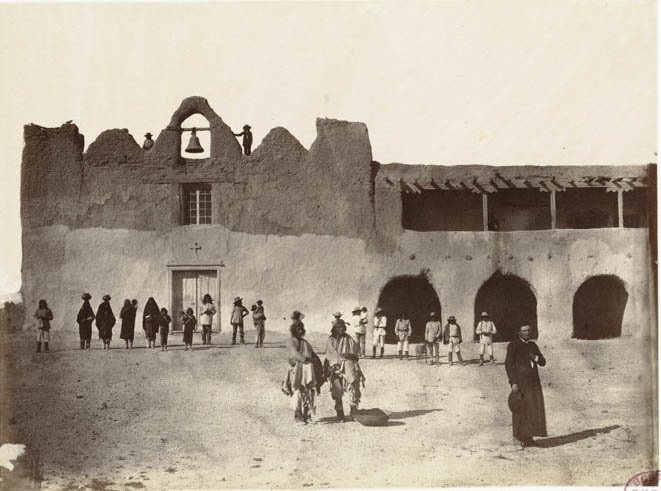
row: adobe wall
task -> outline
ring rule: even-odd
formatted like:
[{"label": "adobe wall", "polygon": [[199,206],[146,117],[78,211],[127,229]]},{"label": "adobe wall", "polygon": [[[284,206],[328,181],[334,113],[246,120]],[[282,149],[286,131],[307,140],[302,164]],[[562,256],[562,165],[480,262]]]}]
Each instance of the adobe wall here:
[{"label": "adobe wall", "polygon": [[[138,298],[142,306],[148,296],[154,296],[159,304],[169,308],[168,264],[206,265],[224,263],[221,279],[221,320],[226,328],[232,297],[243,296],[249,304],[262,297],[269,313],[268,330],[287,331],[289,312],[297,308],[306,313],[306,326],[314,332],[328,329],[330,313],[338,309],[347,313],[356,304],[367,305],[372,313],[381,289],[390,278],[405,274],[416,275],[425,270],[440,299],[444,318],[454,314],[464,326],[472,326],[475,296],[481,285],[497,270],[517,275],[531,285],[536,296],[540,337],[544,339],[565,339],[571,337],[573,295],[582,282],[595,274],[614,274],[624,281],[629,297],[624,316],[622,335],[649,336],[654,325],[650,307],[650,280],[647,261],[647,230],[554,231],[490,233],[478,232],[436,233],[430,232],[406,232],[398,239],[395,251],[381,253],[370,250],[363,239],[306,234],[298,236],[257,235],[231,231],[221,226],[212,226],[191,230],[183,226],[170,232],[94,228],[70,230],[62,225],[31,230],[23,235],[25,254],[31,258],[31,267],[24,270],[24,294],[28,313],[34,311],[38,298],[47,298],[56,316],[53,328],[73,330],[82,291],[91,291],[95,307],[104,293],[110,293],[116,313],[124,298]],[[190,248],[194,239],[203,247],[196,255]]]},{"label": "adobe wall", "polygon": [[[621,334],[648,335],[656,327],[650,304],[651,274],[648,229],[547,230],[532,232],[415,232],[402,229],[400,180],[424,176],[440,179],[460,178],[462,174],[492,176],[517,172],[550,177],[548,168],[522,168],[411,166],[373,163],[366,125],[326,119],[317,119],[317,138],[308,151],[284,128],[274,128],[247,158],[229,128],[201,97],[184,100],[149,152],[141,148],[126,129],[105,130],[83,154],[84,138],[73,123],[50,129],[26,125],[21,188],[21,214],[23,230],[23,293],[28,315],[35,309],[39,298],[47,298],[55,314],[54,328],[76,330],[75,318],[83,291],[91,292],[95,306],[103,294],[110,293],[117,313],[124,298],[137,298],[142,306],[149,295],[169,308],[168,265],[215,265],[223,263],[220,307],[225,325],[232,297],[239,295],[251,303],[262,297],[269,313],[268,329],[287,330],[289,313],[296,308],[308,313],[306,324],[310,330],[327,331],[330,313],[338,309],[348,313],[357,303],[373,311],[382,288],[393,276],[426,272],[440,299],[444,318],[452,313],[466,326],[472,325],[475,296],[481,285],[497,271],[516,275],[530,283],[536,296],[540,337],[570,338],[573,294],[583,281],[594,274],[614,274],[624,281],[629,296]],[[180,184],[189,182],[211,182],[213,199],[212,225],[180,226]],[[200,160],[181,159],[180,125],[190,115],[199,112],[209,120],[212,136],[211,158]],[[644,168],[626,167],[563,168],[563,173],[579,176],[593,169],[596,175],[644,175]],[[202,246],[197,255],[191,248],[196,241]]]},{"label": "adobe wall", "polygon": [[[166,231],[179,225],[180,208],[179,185],[188,182],[211,182],[214,199],[213,222],[234,230],[252,233],[293,234],[315,233],[353,237],[367,237],[373,232],[374,214],[371,197],[372,181],[372,154],[365,124],[325,119],[317,119],[317,138],[308,152],[285,128],[274,128],[249,157],[241,155],[237,140],[229,128],[208,106],[205,99],[193,97],[185,100],[149,151],[143,150],[126,130],[117,129],[104,131],[83,154],[83,137],[74,124],[66,124],[59,128],[47,128],[31,125],[25,126],[25,147],[22,166],[22,222],[24,227],[63,225],[71,229],[95,227]],[[210,159],[190,160],[180,158],[180,133],[175,127],[198,109],[210,120],[212,131],[212,150]]]}]

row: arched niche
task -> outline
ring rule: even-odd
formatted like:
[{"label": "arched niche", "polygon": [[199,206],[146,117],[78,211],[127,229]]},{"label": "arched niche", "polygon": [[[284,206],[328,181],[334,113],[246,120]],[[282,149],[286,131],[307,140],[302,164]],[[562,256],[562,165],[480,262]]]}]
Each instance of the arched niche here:
[{"label": "arched niche", "polygon": [[536,340],[538,336],[537,321],[537,299],[529,283],[520,277],[509,274],[503,274],[498,270],[481,286],[477,293],[474,306],[474,328],[479,321],[482,312],[487,312],[497,328],[497,333],[494,337],[494,341],[506,342],[517,338],[519,327],[526,324],[531,326],[531,337]]},{"label": "arched niche", "polygon": [[589,278],[580,285],[574,296],[572,309],[573,317],[573,332],[572,337],[579,339],[585,339],[592,340],[619,337],[621,333],[623,316],[628,299],[628,295],[624,283],[619,277],[612,275],[598,275]]},{"label": "arched niche", "polygon": [[436,291],[424,274],[416,275],[404,275],[391,278],[382,289],[378,301],[378,306],[382,308],[387,318],[387,331],[386,342],[391,343],[396,342],[394,327],[399,313],[406,313],[411,321],[412,331],[411,342],[423,342],[424,338],[426,323],[429,319],[430,312],[435,311],[441,319],[441,305]]}]

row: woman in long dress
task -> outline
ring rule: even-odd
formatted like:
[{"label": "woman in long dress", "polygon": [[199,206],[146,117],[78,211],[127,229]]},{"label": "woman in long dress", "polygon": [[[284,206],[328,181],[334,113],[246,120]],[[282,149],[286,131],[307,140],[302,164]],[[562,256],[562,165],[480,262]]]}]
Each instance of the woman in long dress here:
[{"label": "woman in long dress", "polygon": [[92,330],[92,324],[95,318],[95,315],[89,301],[93,297],[88,293],[82,294],[83,303],[77,315],[77,322],[79,326],[80,349],[90,349]]},{"label": "woman in long dress", "polygon": [[129,299],[125,299],[124,304],[120,313],[120,317],[122,320],[120,335],[121,339],[125,340],[125,345],[126,349],[132,349],[134,339],[136,308],[134,307]]},{"label": "woman in long dress", "polygon": [[150,349],[156,346],[156,335],[159,329],[160,315],[160,310],[153,297],[149,297],[149,298],[145,305],[143,312],[143,327],[147,340],[147,348]]},{"label": "woman in long dress", "polygon": [[96,315],[96,325],[99,332],[99,337],[103,342],[103,350],[110,350],[110,342],[112,338],[112,329],[116,322],[116,320],[110,304],[111,297],[107,294],[103,296],[103,301],[98,307]]}]

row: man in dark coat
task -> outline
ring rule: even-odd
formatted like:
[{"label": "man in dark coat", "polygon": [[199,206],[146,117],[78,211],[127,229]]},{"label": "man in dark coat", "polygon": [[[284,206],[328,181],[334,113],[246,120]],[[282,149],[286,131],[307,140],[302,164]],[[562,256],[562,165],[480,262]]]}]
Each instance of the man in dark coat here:
[{"label": "man in dark coat", "polygon": [[107,294],[103,296],[103,301],[98,307],[96,315],[96,325],[99,332],[99,336],[104,345],[103,350],[110,349],[110,343],[112,336],[112,329],[115,324],[116,320],[110,304],[111,297]]},{"label": "man in dark coat", "polygon": [[520,402],[518,410],[512,412],[512,425],[514,439],[523,447],[533,445],[533,436],[547,436],[544,402],[542,390],[537,367],[546,365],[546,361],[536,344],[530,340],[530,326],[522,326],[519,331],[519,338],[509,343],[505,362],[506,370],[513,393],[520,395]]},{"label": "man in dark coat", "polygon": [[247,157],[251,155],[251,149],[253,138],[251,131],[251,126],[247,124],[243,126],[243,132],[233,135],[238,137],[241,136],[243,137],[243,143],[244,153]]},{"label": "man in dark coat", "polygon": [[92,330],[92,322],[94,321],[95,317],[94,313],[89,302],[92,297],[89,293],[82,294],[83,304],[80,309],[77,316],[77,322],[79,325],[80,349],[90,349]]}]

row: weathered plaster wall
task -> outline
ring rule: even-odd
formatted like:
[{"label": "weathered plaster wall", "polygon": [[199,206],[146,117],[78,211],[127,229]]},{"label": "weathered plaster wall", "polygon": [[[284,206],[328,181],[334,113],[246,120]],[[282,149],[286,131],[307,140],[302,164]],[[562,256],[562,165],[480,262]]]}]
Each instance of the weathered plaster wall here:
[{"label": "weathered plaster wall", "polygon": [[[497,270],[516,275],[530,283],[537,299],[539,333],[545,339],[566,339],[572,335],[572,296],[583,281],[594,274],[615,274],[624,281],[629,297],[624,316],[622,335],[648,336],[654,325],[650,317],[650,279],[648,268],[647,230],[553,231],[496,233],[472,232],[406,232],[398,240],[394,251],[387,253],[370,252],[364,240],[318,235],[286,236],[249,234],[231,231],[221,226],[198,226],[180,227],[169,232],[91,229],[69,230],[65,227],[57,226],[31,230],[24,234],[24,247],[32,262],[24,277],[24,297],[29,312],[35,309],[38,298],[48,298],[56,317],[55,328],[76,329],[75,319],[82,291],[90,291],[96,305],[104,293],[110,293],[116,311],[124,298],[138,298],[142,306],[149,295],[170,309],[167,264],[206,265],[224,263],[221,280],[221,320],[226,328],[232,297],[243,296],[249,304],[262,297],[269,312],[268,329],[284,331],[288,328],[288,315],[295,308],[307,313],[306,324],[310,330],[324,331],[329,327],[330,313],[338,309],[348,313],[353,306],[366,304],[372,313],[381,289],[391,277],[406,274],[416,275],[425,269],[441,301],[443,316],[455,315],[464,326],[472,326],[475,296],[481,285]],[[203,246],[196,256],[190,248],[194,241]]]},{"label": "weathered plaster wall", "polygon": [[33,125],[25,125],[24,130],[25,146],[23,151],[21,189],[21,214],[23,227],[50,225],[61,223],[75,223],[79,205],[79,194],[82,181],[82,154],[84,139],[74,124],[65,124],[58,128],[48,129]]},{"label": "weathered plaster wall", "polygon": [[[293,234],[316,233],[368,238],[373,232],[374,216],[370,193],[372,184],[372,154],[367,129],[364,124],[324,119],[317,120],[317,138],[308,152],[285,128],[274,128],[250,157],[241,155],[238,142],[229,129],[201,97],[185,99],[150,151],[141,149],[127,130],[105,130],[82,155],[82,138],[75,125],[68,124],[60,128],[25,127],[25,148],[22,171],[24,205],[22,213],[25,226],[64,225],[70,228],[95,227],[163,231],[180,224],[180,184],[188,182],[211,182],[214,199],[213,222],[234,230],[252,233]],[[176,130],[184,119],[198,110],[210,121],[212,147],[211,158],[198,160],[180,158],[180,132]]]}]

